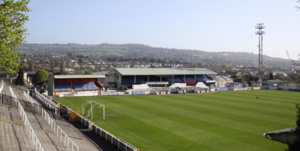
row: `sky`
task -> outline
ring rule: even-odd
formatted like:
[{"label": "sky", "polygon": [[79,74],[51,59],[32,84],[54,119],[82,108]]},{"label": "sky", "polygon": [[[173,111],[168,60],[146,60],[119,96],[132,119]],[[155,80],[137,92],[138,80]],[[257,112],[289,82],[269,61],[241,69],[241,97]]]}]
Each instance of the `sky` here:
[{"label": "sky", "polygon": [[269,56],[281,58],[287,58],[286,51],[288,50],[292,59],[297,59],[297,56],[300,51],[300,12],[295,7],[300,4],[295,0],[196,0],[93,0],[31,0],[29,6],[32,11],[28,13],[29,17],[29,21],[25,24],[29,34],[26,38],[27,43],[41,43],[45,44],[58,43],[99,44],[103,43],[116,44],[124,44],[128,43],[143,44],[155,47],[200,50],[212,52],[221,52],[225,51],[242,52],[250,52],[258,54],[258,38],[255,27],[257,23],[262,23],[267,27],[263,30],[267,33],[263,37],[263,53]]}]

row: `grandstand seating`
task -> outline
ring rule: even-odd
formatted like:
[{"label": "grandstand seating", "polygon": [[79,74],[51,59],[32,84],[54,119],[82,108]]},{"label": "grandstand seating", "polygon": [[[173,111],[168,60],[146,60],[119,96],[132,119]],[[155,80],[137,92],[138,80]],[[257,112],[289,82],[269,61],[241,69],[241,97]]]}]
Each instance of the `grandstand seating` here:
[{"label": "grandstand seating", "polygon": [[196,77],[197,81],[201,81],[200,82],[211,80],[211,78],[210,78],[205,75],[197,75]]},{"label": "grandstand seating", "polygon": [[184,81],[195,81],[195,79],[191,76],[190,75],[186,75],[184,78],[184,76],[180,76],[180,78]]},{"label": "grandstand seating", "polygon": [[[129,77],[125,77],[127,76],[123,77],[122,78],[122,83],[125,84],[130,84],[134,83],[134,77],[133,76]],[[141,83],[141,82],[139,78],[136,78],[136,83]]]},{"label": "grandstand seating", "polygon": [[166,77],[170,82],[177,83],[183,82],[181,79],[175,76],[173,80],[173,77]]},{"label": "grandstand seating", "polygon": [[73,83],[72,85],[75,90],[93,90],[98,89],[98,87],[94,82],[91,82],[87,83]]},{"label": "grandstand seating", "polygon": [[55,84],[54,90],[57,91],[70,91],[71,89],[70,84],[68,83],[65,83],[61,84]]}]

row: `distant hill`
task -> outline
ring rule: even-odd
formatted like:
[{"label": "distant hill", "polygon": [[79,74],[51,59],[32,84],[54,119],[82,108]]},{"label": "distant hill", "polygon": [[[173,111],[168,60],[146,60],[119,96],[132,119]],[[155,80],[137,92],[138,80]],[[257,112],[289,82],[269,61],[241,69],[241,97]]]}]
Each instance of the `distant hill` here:
[{"label": "distant hill", "polygon": [[[69,53],[76,55],[105,55],[105,57],[109,57],[120,56],[128,58],[160,59],[178,61],[192,62],[212,64],[219,64],[246,65],[258,65],[258,55],[256,54],[244,52],[208,52],[199,50],[176,49],[153,47],[141,44],[107,44],[91,45],[83,44],[85,45],[71,43],[67,44],[29,44],[25,43],[20,45],[20,49],[16,49],[17,52],[23,51],[23,53],[30,54],[58,54],[65,55]],[[264,55],[264,64],[267,66],[280,66],[285,67],[290,66],[290,61],[286,59],[278,58],[271,57]]]}]

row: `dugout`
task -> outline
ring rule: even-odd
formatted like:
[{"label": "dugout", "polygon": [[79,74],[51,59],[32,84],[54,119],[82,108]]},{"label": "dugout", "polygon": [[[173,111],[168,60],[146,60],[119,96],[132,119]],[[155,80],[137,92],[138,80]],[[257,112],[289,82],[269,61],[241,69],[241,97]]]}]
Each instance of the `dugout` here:
[{"label": "dugout", "polygon": [[213,78],[217,73],[205,68],[114,68],[114,81],[117,84],[117,88],[121,89],[123,87],[129,88],[133,88],[133,85],[147,85],[150,87],[169,87],[173,84],[178,83],[182,83],[187,85],[185,86],[195,86],[199,82],[203,82],[206,86],[215,85],[215,79]]},{"label": "dugout", "polygon": [[81,96],[94,95],[98,94],[99,95],[104,88],[103,84],[104,86],[105,75],[54,75],[48,78],[48,95],[51,96],[59,96],[69,94],[67,95],[74,96]]}]

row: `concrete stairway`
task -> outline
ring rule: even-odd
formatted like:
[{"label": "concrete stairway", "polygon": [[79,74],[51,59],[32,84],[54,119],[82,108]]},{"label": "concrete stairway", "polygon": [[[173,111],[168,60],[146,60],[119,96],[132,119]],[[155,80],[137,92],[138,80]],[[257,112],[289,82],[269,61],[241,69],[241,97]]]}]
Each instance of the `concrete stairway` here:
[{"label": "concrete stairway", "polygon": [[[0,151],[4,150],[15,151],[21,150],[25,151],[29,150],[33,150],[35,149],[30,140],[27,136],[29,136],[25,132],[25,127],[18,125],[0,121]],[[60,138],[50,127],[47,122],[42,116],[34,114],[30,112],[25,112],[32,126],[35,130],[35,132],[43,147],[45,151],[68,150],[72,150],[66,148]],[[65,133],[70,136],[77,146],[79,147],[80,151],[103,151],[97,144],[90,140],[71,124],[67,122],[61,120],[57,120],[53,118],[58,126],[60,126]],[[11,121],[22,125],[25,123],[20,118],[19,113],[17,108],[10,108],[11,112],[8,113],[9,107],[2,104],[0,104],[0,120]],[[26,100],[26,99],[21,90],[13,88],[13,90],[18,99]],[[4,84],[4,88],[2,92],[4,94],[11,96],[9,89],[9,83],[5,82]],[[50,117],[52,115],[49,113]]]},{"label": "concrete stairway", "polygon": [[[80,131],[71,124],[70,124],[67,122],[62,121],[58,120],[55,120],[56,124],[61,127],[64,132],[71,137],[71,138],[78,147],[79,147],[80,151],[96,151],[103,150],[91,141],[86,138]],[[29,113],[27,115],[33,127],[40,127],[40,128],[49,132],[53,132],[46,122],[48,121],[44,119],[44,117],[38,115],[34,115]],[[57,141],[60,139],[60,135],[58,138],[55,131],[55,136],[54,134],[46,133],[52,138],[56,140],[52,140],[58,149],[60,149],[60,147],[63,147],[63,142],[61,141]],[[38,121],[39,122],[34,122],[34,120]],[[40,138],[42,137],[37,136]]]},{"label": "concrete stairway", "polygon": [[26,132],[26,130],[21,119],[20,118],[19,113],[16,108],[11,108],[8,106],[1,104],[0,105],[0,151],[31,151],[35,150],[33,145]]},{"label": "concrete stairway", "polygon": [[26,112],[27,116],[33,128],[35,128],[35,130],[36,134],[45,150],[46,151],[57,151],[57,150],[61,151],[66,150],[70,150],[70,148],[68,149],[64,146],[63,141],[64,140],[60,141],[59,137],[58,137],[55,132],[55,135],[53,129],[52,131],[49,125],[48,127],[47,121],[42,118],[41,116],[35,115],[29,112]]}]

